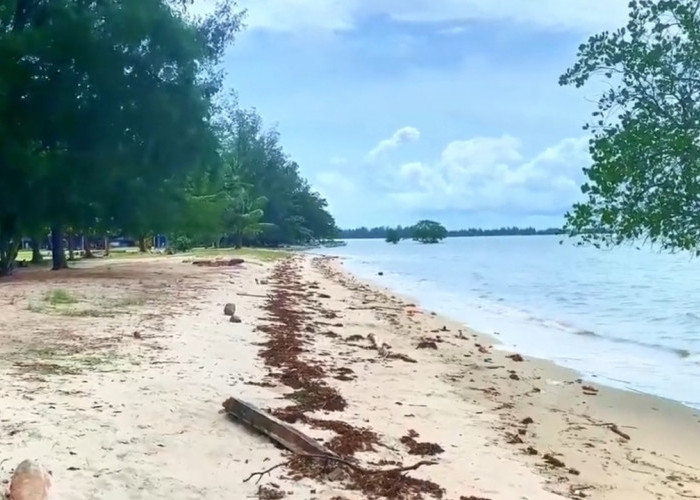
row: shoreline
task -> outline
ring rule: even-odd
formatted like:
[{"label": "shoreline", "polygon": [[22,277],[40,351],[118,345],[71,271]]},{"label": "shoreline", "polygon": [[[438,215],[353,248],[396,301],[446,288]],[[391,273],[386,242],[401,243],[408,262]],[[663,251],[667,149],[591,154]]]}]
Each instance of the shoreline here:
[{"label": "shoreline", "polygon": [[[636,349],[655,350],[657,354],[672,355],[682,362],[689,357],[687,349],[645,344],[627,340],[621,341],[584,330],[577,330],[565,323],[558,324],[559,320],[537,318],[537,324],[530,324],[524,319],[525,313],[517,309],[512,309],[524,317],[519,319],[509,317],[504,324],[498,317],[490,318],[498,312],[490,311],[476,322],[479,326],[473,326],[464,312],[452,314],[449,307],[434,304],[424,304],[417,293],[395,291],[398,283],[386,284],[375,276],[377,269],[349,270],[345,267],[346,272],[369,285],[403,298],[408,301],[419,302],[425,307],[486,337],[500,349],[512,352],[518,351],[532,358],[552,363],[558,367],[577,373],[579,377],[589,382],[625,392],[659,398],[668,402],[676,403],[696,411],[700,411],[700,399],[676,397],[664,393],[679,392],[652,386],[648,380],[634,378],[637,374],[632,366],[631,378],[627,380],[620,379],[618,373],[625,373],[624,366],[619,366],[614,356],[633,359],[640,354]],[[595,359],[587,346],[581,345],[582,351],[553,351],[543,348],[549,342],[568,342],[577,347],[583,339],[607,344],[596,347],[602,352],[609,354],[612,348],[611,364],[587,367],[586,359]],[[320,252],[315,252],[309,255],[321,255],[348,263],[352,261],[351,257]],[[459,300],[466,303],[467,310],[480,315],[480,311],[471,311],[469,297],[459,296]],[[529,335],[545,337],[534,343],[525,341]],[[448,293],[447,298],[453,310],[458,305],[450,303],[455,297]],[[589,356],[576,357],[576,352],[586,352]],[[658,366],[667,366],[663,359],[657,359]],[[629,346],[629,350],[621,351],[620,346]],[[662,372],[656,380],[665,380]],[[675,386],[682,386],[686,377]],[[494,321],[497,326],[490,325],[488,321]],[[551,322],[558,326],[546,325]],[[438,292],[442,289],[438,287],[434,289]],[[521,323],[523,332],[519,332]],[[688,386],[694,385],[689,381]]]},{"label": "shoreline", "polygon": [[[535,443],[534,448],[540,452],[567,449],[565,465],[576,471],[575,477],[581,479],[580,495],[559,488],[554,484],[562,480],[562,476],[542,467],[529,457],[519,456],[521,460],[549,478],[549,487],[558,493],[577,498],[586,497],[612,499],[641,498],[639,494],[651,494],[647,484],[640,488],[634,485],[644,476],[655,472],[661,476],[677,462],[688,465],[684,481],[678,480],[680,497],[700,498],[700,450],[685,439],[700,432],[700,410],[661,396],[612,387],[589,379],[584,381],[576,370],[562,366],[551,360],[522,355],[524,362],[512,363],[512,355],[520,356],[517,351],[507,346],[495,335],[475,331],[461,321],[426,310],[426,317],[433,326],[442,323],[450,330],[458,329],[476,339],[475,346],[484,346],[488,354],[488,370],[498,366],[509,370],[508,381],[513,374],[518,378],[498,388],[499,396],[483,394],[495,403],[489,410],[499,412],[503,424],[495,426],[506,438],[506,446],[525,446],[528,442],[508,431],[522,432],[522,422],[526,419],[536,421],[527,425],[528,433]],[[399,293],[370,279],[358,276],[344,268],[345,258],[327,255],[336,270],[349,280],[361,283],[405,304],[421,304],[413,297]],[[458,383],[460,395],[485,406],[471,390]],[[538,392],[524,392],[508,386],[528,379],[532,382],[531,389]],[[667,477],[681,479],[672,473],[660,478],[663,484],[673,483]],[[604,444],[616,447],[620,445],[628,449],[621,453],[620,449],[600,449]],[[654,491],[654,498],[678,498],[659,492]],[[634,470],[634,464],[645,464],[638,470]],[[590,456],[600,459],[596,465]],[[627,468],[629,476],[620,475]],[[688,492],[680,491],[692,484]],[[539,417],[524,416],[538,413]],[[502,370],[493,369],[494,375]]]},{"label": "shoreline", "polygon": [[[568,367],[560,364],[555,360],[533,355],[527,355],[527,359],[550,365],[552,369],[561,370],[570,374],[576,379],[580,378],[588,382],[605,387],[614,391],[662,401],[666,404],[677,405],[692,412],[700,417],[700,407],[695,407],[688,403],[659,395],[639,390],[611,385],[606,378],[595,374],[587,375],[574,368]],[[518,353],[517,347],[510,345],[502,340],[498,333],[487,333],[471,327],[468,323],[455,318],[448,313],[433,311],[427,308],[428,312],[436,315],[453,324],[458,324],[491,344],[499,351],[509,354]],[[361,276],[340,266],[338,269],[348,276],[376,289],[399,298],[408,303],[414,303],[421,307],[420,298],[399,292],[390,287],[369,278]],[[315,254],[330,259],[336,259],[344,264],[347,258],[326,254]],[[594,333],[592,337],[603,338]],[[680,354],[681,358],[686,357]],[[677,351],[682,352],[682,348]]]},{"label": "shoreline", "polygon": [[[445,317],[420,309],[415,303],[349,275],[337,259],[299,253],[272,263],[252,260],[235,267],[198,267],[180,257],[159,257],[146,261],[92,262],[65,273],[33,271],[1,283],[0,311],[7,320],[0,325],[0,388],[7,411],[0,423],[0,446],[9,452],[0,459],[0,480],[10,477],[11,468],[26,458],[38,459],[52,471],[58,499],[191,498],[304,498],[322,500],[365,500],[383,492],[384,498],[464,500],[554,500],[558,498],[629,499],[700,498],[700,451],[694,445],[700,418],[683,406],[577,381],[575,373],[547,362],[494,349],[493,340]],[[222,401],[235,396],[277,416],[359,467],[335,469],[294,456],[222,413]],[[47,298],[59,288],[77,301],[53,306]],[[222,311],[232,301],[241,322],[232,322]],[[261,481],[243,481],[259,472]]]}]

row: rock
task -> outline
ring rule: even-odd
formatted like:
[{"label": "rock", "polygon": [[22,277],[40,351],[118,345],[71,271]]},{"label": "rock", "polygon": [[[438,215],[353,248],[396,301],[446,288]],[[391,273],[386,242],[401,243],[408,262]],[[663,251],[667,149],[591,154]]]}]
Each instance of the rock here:
[{"label": "rock", "polygon": [[379,275],[377,276],[383,276],[384,274],[384,273],[380,271],[381,272],[376,273]]},{"label": "rock", "polygon": [[224,314],[228,316],[232,316],[235,314],[236,308],[235,304],[231,303],[227,303],[224,308]]},{"label": "rock", "polygon": [[30,460],[24,460],[16,468],[12,476],[9,489],[8,500],[48,500],[50,497],[50,492],[52,484],[51,476],[47,470],[37,463]]},{"label": "rock", "polygon": [[230,320],[230,322],[235,323],[240,323],[242,322],[241,318],[235,315],[231,315]]}]

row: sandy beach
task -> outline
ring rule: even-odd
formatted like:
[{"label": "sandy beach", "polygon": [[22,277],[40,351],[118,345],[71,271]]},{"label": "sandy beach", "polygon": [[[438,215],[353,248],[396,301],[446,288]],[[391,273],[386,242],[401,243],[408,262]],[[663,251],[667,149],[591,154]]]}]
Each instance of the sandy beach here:
[{"label": "sandy beach", "polygon": [[[497,349],[497,338],[480,335],[466,326],[423,310],[408,299],[345,274],[341,260],[306,255],[271,262],[245,258],[245,263],[230,267],[200,267],[181,257],[93,261],[62,273],[25,269],[0,284],[0,479],[7,485],[14,467],[25,458],[36,459],[52,472],[55,499],[186,499],[291,498],[329,500],[377,498],[514,499],[584,498],[601,499],[657,499],[700,498],[700,413],[673,402],[595,385],[564,368]],[[232,395],[268,411],[317,440],[357,467],[297,458],[223,413],[222,403]],[[223,310],[226,303],[233,303],[241,323],[233,323]],[[391,470],[427,462],[402,474]],[[249,476],[284,463],[267,474]]]}]

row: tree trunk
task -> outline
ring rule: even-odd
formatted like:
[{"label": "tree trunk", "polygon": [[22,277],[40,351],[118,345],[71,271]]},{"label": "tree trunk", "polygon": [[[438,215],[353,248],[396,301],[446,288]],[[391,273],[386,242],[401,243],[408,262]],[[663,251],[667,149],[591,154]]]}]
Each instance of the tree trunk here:
[{"label": "tree trunk", "polygon": [[146,240],[145,236],[140,236],[138,240],[139,252],[142,253],[146,253],[147,251]]},{"label": "tree trunk", "polygon": [[73,261],[75,260],[74,249],[74,236],[72,232],[67,233],[68,252],[69,256],[68,259],[69,261]]},{"label": "tree trunk", "polygon": [[110,239],[108,235],[104,237],[104,256],[109,256],[110,254]]},{"label": "tree trunk", "polygon": [[31,264],[41,264],[43,261],[43,257],[41,253],[40,243],[38,238],[33,238],[30,240],[30,244],[32,251],[32,255]]},{"label": "tree trunk", "polygon": [[83,245],[84,257],[85,259],[89,259],[94,258],[94,255],[91,250],[91,245],[89,239],[90,238],[84,238],[83,241]]},{"label": "tree trunk", "polygon": [[64,251],[63,233],[60,225],[56,225],[51,227],[52,264],[52,270],[59,270],[67,268],[67,264]]},{"label": "tree trunk", "polygon": [[7,238],[0,238],[0,276],[8,275],[12,272],[19,249],[19,241],[13,241]]},{"label": "tree trunk", "polygon": [[235,248],[239,249],[242,248],[243,242],[243,236],[242,232],[238,232],[236,236],[236,239]]}]

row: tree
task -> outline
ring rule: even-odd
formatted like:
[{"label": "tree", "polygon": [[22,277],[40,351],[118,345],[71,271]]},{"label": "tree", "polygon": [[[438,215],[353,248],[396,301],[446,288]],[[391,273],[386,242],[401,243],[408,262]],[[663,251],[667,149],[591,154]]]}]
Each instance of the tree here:
[{"label": "tree", "polygon": [[252,197],[245,189],[241,189],[237,194],[231,206],[227,211],[226,218],[235,241],[236,248],[242,247],[245,238],[251,239],[259,235],[263,229],[261,222],[267,200],[264,196]]},{"label": "tree", "polygon": [[604,32],[593,36],[579,48],[577,61],[560,79],[560,84],[581,87],[596,75],[602,75],[610,87],[599,99],[593,122],[585,127],[593,132],[590,141],[591,166],[584,170],[588,180],[581,188],[586,200],[576,204],[567,215],[566,231],[596,245],[617,245],[627,241],[645,240],[666,250],[685,250],[700,254],[700,94],[700,3],[696,0],[635,0],[630,3],[629,21],[626,26],[613,32]]},{"label": "tree", "polygon": [[387,243],[398,244],[401,240],[401,236],[398,229],[390,228],[389,227],[386,231],[386,235],[385,240]]},{"label": "tree", "polygon": [[412,231],[414,240],[426,244],[435,244],[447,237],[447,232],[446,228],[437,222],[429,220],[421,220],[414,226]]}]

